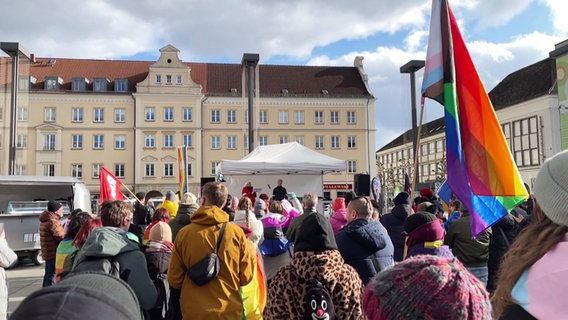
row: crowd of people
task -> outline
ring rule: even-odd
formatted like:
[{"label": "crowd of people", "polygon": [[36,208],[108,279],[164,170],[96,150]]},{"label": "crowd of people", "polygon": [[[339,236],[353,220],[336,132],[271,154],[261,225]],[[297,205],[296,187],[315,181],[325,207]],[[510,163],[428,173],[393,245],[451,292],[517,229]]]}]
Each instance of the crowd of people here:
[{"label": "crowd of people", "polygon": [[[564,202],[568,194],[568,154],[567,150],[547,160],[539,171],[534,184],[533,196],[490,228],[473,237],[470,226],[470,213],[457,198],[450,201],[446,211],[431,189],[423,188],[414,200],[408,192],[397,193],[390,212],[380,216],[376,201],[350,192],[332,201],[333,212],[329,218],[319,210],[317,193],[307,192],[299,199],[294,192],[288,192],[279,178],[272,195],[258,194],[248,181],[239,196],[231,195],[221,182],[209,182],[203,187],[199,198],[190,192],[179,196],[169,191],[162,205],[154,209],[144,202],[145,194],[139,193],[135,205],[122,201],[106,201],[97,215],[77,210],[61,225],[61,204],[51,200],[40,218],[40,234],[45,267],[44,287],[24,300],[10,319],[95,319],[91,313],[97,307],[113,314],[112,319],[452,319],[557,319],[565,313],[561,290],[568,278],[563,277],[567,265],[568,215]],[[13,258],[0,232],[0,265],[7,266]],[[97,297],[97,301],[83,308],[78,303],[85,297]],[[70,298],[62,299],[63,292],[68,292]],[[97,264],[102,257],[106,264]]]}]

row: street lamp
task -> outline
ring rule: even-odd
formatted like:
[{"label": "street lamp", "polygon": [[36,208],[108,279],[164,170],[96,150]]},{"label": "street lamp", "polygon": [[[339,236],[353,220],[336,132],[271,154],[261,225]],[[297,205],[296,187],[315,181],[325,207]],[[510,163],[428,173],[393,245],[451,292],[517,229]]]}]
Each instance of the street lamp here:
[{"label": "street lamp", "polygon": [[[416,164],[416,159],[418,159],[417,144],[417,138],[418,140],[417,131],[417,122],[416,99],[415,76],[415,72],[419,70],[425,66],[425,60],[411,60],[404,65],[400,67],[400,73],[410,73],[411,101],[412,122],[413,142],[413,151],[415,155],[415,166]],[[415,171],[412,177],[413,181],[412,185],[416,186],[418,176]]]},{"label": "street lamp", "polygon": [[28,51],[17,43],[15,42],[0,42],[0,49],[10,56],[12,59],[12,74],[10,116],[9,154],[8,171],[8,175],[15,175],[15,170],[16,138],[16,119],[19,83],[19,68],[20,58],[30,59],[30,55]]}]

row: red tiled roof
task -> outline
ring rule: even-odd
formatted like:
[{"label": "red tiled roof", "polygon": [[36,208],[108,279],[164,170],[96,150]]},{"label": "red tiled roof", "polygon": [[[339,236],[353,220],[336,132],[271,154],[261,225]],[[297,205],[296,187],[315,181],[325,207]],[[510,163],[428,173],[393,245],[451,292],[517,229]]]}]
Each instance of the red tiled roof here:
[{"label": "red tiled roof", "polygon": [[[330,96],[372,96],[367,90],[358,70],[354,67],[298,66],[266,65],[260,64],[259,69],[260,90],[262,96],[321,96],[325,89]],[[153,61],[98,60],[82,59],[48,58],[37,58],[35,63],[30,66],[30,75],[37,79],[32,90],[43,90],[45,77],[59,77],[64,80],[60,90],[70,90],[72,78],[77,77],[83,77],[89,79],[90,83],[86,90],[92,90],[92,83],[94,78],[106,78],[110,80],[109,91],[113,89],[115,79],[129,79],[130,91],[134,92],[136,84],[144,80]],[[231,88],[236,88],[239,95],[242,89],[241,82],[242,68],[241,64],[197,63],[184,63],[191,68],[191,77],[197,83],[202,85],[204,94],[213,95],[231,95]],[[287,90],[287,94],[283,94],[283,89]]]}]

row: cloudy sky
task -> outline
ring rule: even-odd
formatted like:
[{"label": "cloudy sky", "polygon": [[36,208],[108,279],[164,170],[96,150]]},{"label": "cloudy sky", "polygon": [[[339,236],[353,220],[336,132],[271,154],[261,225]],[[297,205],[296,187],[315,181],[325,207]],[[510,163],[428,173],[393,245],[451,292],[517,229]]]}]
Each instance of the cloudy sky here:
[{"label": "cloudy sky", "polygon": [[[411,127],[409,74],[399,74],[400,66],[413,59],[425,59],[428,33],[431,0],[360,0],[356,1],[334,0],[218,0],[214,1],[180,0],[151,1],[147,0],[53,0],[31,1],[3,1],[0,17],[0,41],[16,41],[39,57],[150,60],[157,59],[160,47],[170,43],[178,48],[183,61],[240,63],[243,52],[259,53],[262,64],[351,66],[356,55],[364,56],[364,64],[376,102],[376,147],[380,148]],[[462,33],[487,90],[491,89],[509,73],[547,57],[556,44],[566,39],[568,34],[568,0],[450,0],[450,4],[460,24]],[[424,123],[442,116],[442,106],[427,101]],[[417,72],[417,87],[421,87],[422,73]]]}]

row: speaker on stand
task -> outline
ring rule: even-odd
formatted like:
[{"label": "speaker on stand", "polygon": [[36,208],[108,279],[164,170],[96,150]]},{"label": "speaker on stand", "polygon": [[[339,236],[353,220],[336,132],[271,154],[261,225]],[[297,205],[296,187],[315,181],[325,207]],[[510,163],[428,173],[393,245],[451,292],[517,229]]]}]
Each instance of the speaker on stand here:
[{"label": "speaker on stand", "polygon": [[354,192],[359,196],[370,196],[370,175],[368,174],[354,174]]}]

